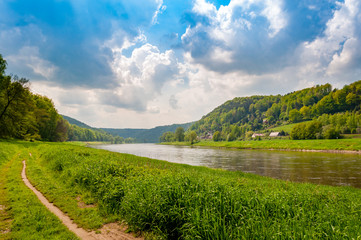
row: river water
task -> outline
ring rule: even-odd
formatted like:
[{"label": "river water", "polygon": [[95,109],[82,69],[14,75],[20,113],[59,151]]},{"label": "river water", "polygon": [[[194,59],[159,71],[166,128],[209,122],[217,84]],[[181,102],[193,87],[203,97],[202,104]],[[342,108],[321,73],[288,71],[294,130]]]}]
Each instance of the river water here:
[{"label": "river water", "polygon": [[355,154],[346,154],[306,152],[269,151],[265,150],[244,150],[222,149],[197,147],[179,146],[148,144],[115,144],[111,145],[98,145],[94,147],[115,152],[127,153],[177,163],[187,164],[197,166],[204,166],[212,168],[220,168],[232,171],[241,170],[241,171],[279,179],[301,182],[309,182],[313,183],[337,186],[346,185],[361,188],[361,155]]}]

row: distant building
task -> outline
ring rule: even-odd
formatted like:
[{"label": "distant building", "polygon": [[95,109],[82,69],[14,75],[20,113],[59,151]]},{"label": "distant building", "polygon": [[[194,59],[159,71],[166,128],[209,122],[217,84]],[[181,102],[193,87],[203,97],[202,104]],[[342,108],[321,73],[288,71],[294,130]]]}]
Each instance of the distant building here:
[{"label": "distant building", "polygon": [[258,133],[254,133],[252,136],[252,138],[260,137],[264,137],[266,135],[264,134]]},{"label": "distant building", "polygon": [[211,132],[207,132],[205,135],[200,137],[200,139],[205,140],[211,140],[213,137],[213,133]]},{"label": "distant building", "polygon": [[280,132],[271,132],[269,136],[270,137],[277,137],[281,136]]}]

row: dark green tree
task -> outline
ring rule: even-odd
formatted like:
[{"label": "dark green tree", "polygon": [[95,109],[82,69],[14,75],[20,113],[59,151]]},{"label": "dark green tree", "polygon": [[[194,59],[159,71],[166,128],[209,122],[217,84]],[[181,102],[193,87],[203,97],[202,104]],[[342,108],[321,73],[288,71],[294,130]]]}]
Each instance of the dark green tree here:
[{"label": "dark green tree", "polygon": [[219,131],[216,131],[213,135],[213,141],[220,141],[221,139],[221,135]]},{"label": "dark green tree", "polygon": [[175,140],[179,142],[183,142],[185,137],[184,131],[185,132],[183,127],[178,127],[175,132]]}]

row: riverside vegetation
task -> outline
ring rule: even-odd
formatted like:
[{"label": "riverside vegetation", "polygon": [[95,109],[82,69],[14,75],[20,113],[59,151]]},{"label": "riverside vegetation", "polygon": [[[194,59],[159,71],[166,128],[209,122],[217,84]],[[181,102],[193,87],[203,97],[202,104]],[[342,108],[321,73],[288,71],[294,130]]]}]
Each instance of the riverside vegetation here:
[{"label": "riverside vegetation", "polygon": [[31,190],[26,187],[21,178],[22,160],[30,158],[29,154],[30,150],[35,148],[38,144],[37,143],[17,142],[12,142],[0,141],[0,229],[0,239],[29,239],[33,240],[46,239],[78,239],[75,235],[66,228],[56,216],[49,212],[47,208],[43,206]]},{"label": "riverside vegetation", "polygon": [[[97,149],[91,149],[65,143],[40,143],[6,142],[2,141],[0,147],[5,153],[1,160],[2,172],[8,165],[16,174],[4,184],[8,187],[1,189],[4,196],[1,205],[7,206],[8,217],[15,219],[7,225],[12,231],[8,233],[11,239],[16,232],[31,229],[35,232],[57,232],[57,223],[52,227],[46,228],[41,224],[48,224],[47,217],[37,216],[37,223],[32,222],[27,213],[21,221],[14,220],[24,211],[29,211],[37,200],[26,195],[27,208],[21,207],[22,192],[14,200],[14,188],[22,188],[20,176],[21,160],[26,158],[28,167],[27,174],[30,181],[56,205],[69,215],[80,226],[90,229],[96,229],[106,222],[123,221],[129,225],[129,229],[136,232],[144,232],[147,238],[164,239],[346,239],[359,239],[361,235],[361,190],[349,187],[334,187],[282,181],[240,172],[231,172],[177,164],[125,154],[115,153]],[[79,207],[79,201],[90,207]],[[40,235],[39,239],[46,239],[45,235]],[[71,239],[71,234],[62,238]],[[22,226],[32,226],[23,229]]]}]

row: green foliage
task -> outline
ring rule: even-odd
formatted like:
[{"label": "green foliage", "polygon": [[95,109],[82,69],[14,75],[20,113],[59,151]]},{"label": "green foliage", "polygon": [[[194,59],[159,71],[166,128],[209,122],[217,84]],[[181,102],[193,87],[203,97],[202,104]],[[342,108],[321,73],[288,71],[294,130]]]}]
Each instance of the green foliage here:
[{"label": "green foliage", "polygon": [[294,126],[290,134],[290,137],[295,140],[306,139],[316,139],[322,138],[322,123],[321,123],[317,121],[312,121],[305,123],[301,123]]},{"label": "green foliage", "polygon": [[[0,159],[0,204],[2,208],[0,211],[0,239],[32,239],[36,240],[41,239],[78,239],[75,235],[66,228],[57,217],[50,213],[46,207],[42,205],[32,191],[25,186],[21,178],[22,160],[29,158],[29,153],[24,149],[31,146],[25,146],[21,143],[0,142],[0,151],[3,159]],[[9,227],[3,224],[9,224]]]},{"label": "green foliage", "polygon": [[[228,139],[228,136],[237,139],[243,139],[247,138],[246,133],[251,131],[255,132],[268,129],[269,128],[273,129],[286,123],[294,123],[317,118],[323,114],[334,114],[339,112],[354,111],[360,110],[361,100],[361,81],[357,81],[339,90],[332,90],[331,84],[320,85],[287,94],[283,96],[279,95],[275,96],[256,96],[237,98],[226,102],[218,107],[191,126],[189,130],[194,130],[198,135],[203,136],[209,133],[213,135],[215,131],[219,131],[223,139]],[[353,127],[354,131],[356,131],[357,127]],[[315,137],[312,133],[310,137]],[[286,132],[290,132],[289,128]]]},{"label": "green foliage", "polygon": [[185,133],[183,132],[185,132],[183,127],[178,127],[175,132],[174,136],[176,141],[181,142],[183,142],[185,137]]},{"label": "green foliage", "polygon": [[228,134],[227,137],[227,141],[232,141],[236,140],[236,138],[233,132],[232,132]]},{"label": "green foliage", "polygon": [[334,126],[330,124],[331,125],[328,125],[324,126],[322,130],[322,134],[325,139],[336,139],[340,137],[340,132],[336,130]]},{"label": "green foliage", "polygon": [[37,95],[30,92],[27,79],[14,76],[13,77],[4,75],[5,73],[6,61],[0,56],[0,138],[15,138],[29,140],[65,141],[67,138],[67,124],[57,112],[51,100],[43,96]]},{"label": "green foliage", "polygon": [[160,142],[174,142],[175,140],[175,136],[173,132],[168,131],[168,132],[163,133],[161,137],[160,138]]},{"label": "green foliage", "polygon": [[289,121],[292,123],[296,123],[301,121],[303,117],[301,113],[296,109],[292,109],[289,113]]},{"label": "green foliage", "polygon": [[69,128],[68,129],[68,140],[71,141],[94,141],[109,142],[118,144],[123,143],[125,142],[124,138],[117,136],[115,136],[115,137],[108,133],[103,130],[99,129],[88,128],[80,127],[74,124],[70,124]]},{"label": "green foliage", "polygon": [[215,141],[216,142],[221,140],[221,135],[219,131],[216,131],[213,135],[213,141]]},{"label": "green foliage", "polygon": [[351,133],[357,133],[357,129],[360,129],[361,125],[361,113],[357,112],[343,112],[345,113],[329,114],[324,114],[320,116],[316,120],[305,123],[301,123],[294,126],[291,132],[292,139],[311,139],[320,138],[331,139],[335,139],[340,137],[340,133],[346,134]]},{"label": "green foliage", "polygon": [[191,141],[191,144],[195,143],[195,142],[197,139],[197,133],[195,131],[191,131],[188,133],[188,137],[187,138],[190,143]]}]

